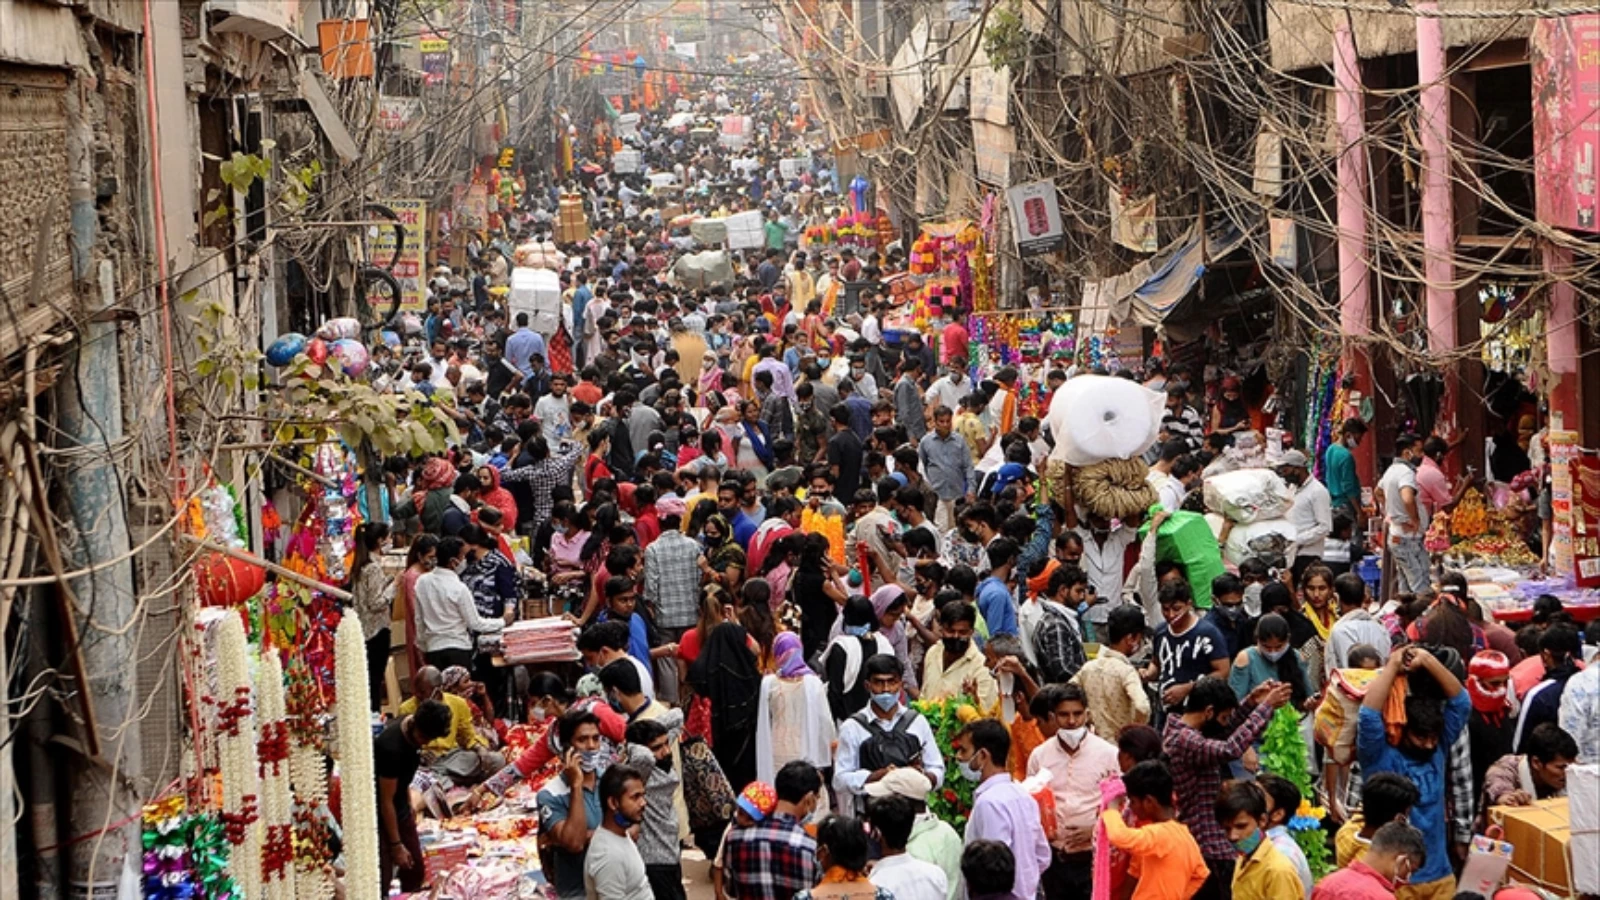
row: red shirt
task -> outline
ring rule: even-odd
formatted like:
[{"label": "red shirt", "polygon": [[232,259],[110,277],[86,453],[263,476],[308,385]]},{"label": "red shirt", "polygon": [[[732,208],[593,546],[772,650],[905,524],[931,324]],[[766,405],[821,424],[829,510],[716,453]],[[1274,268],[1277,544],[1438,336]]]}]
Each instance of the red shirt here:
[{"label": "red shirt", "polygon": [[1361,860],[1354,860],[1345,868],[1331,873],[1315,886],[1311,900],[1391,900],[1395,897],[1394,885]]},{"label": "red shirt", "polygon": [[966,327],[958,322],[953,321],[943,329],[941,336],[941,361],[946,364],[954,360],[965,362],[969,357],[969,335]]},{"label": "red shirt", "polygon": [[655,505],[651,505],[637,515],[635,522],[636,539],[641,550],[646,548],[660,535],[661,530]]},{"label": "red shirt", "polygon": [[584,402],[592,408],[597,407],[604,394],[599,386],[587,381],[581,381],[571,388],[571,393],[574,399]]}]

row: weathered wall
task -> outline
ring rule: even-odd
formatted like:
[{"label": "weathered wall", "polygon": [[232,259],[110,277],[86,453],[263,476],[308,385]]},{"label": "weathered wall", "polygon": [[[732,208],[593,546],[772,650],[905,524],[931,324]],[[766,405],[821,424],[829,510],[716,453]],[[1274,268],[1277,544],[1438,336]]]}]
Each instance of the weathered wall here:
[{"label": "weathered wall", "polygon": [[[1267,24],[1272,65],[1279,70],[1292,71],[1318,66],[1332,66],[1333,35],[1337,16],[1344,16],[1343,12],[1305,5],[1294,0],[1268,0]],[[1359,12],[1350,14],[1357,48],[1361,58],[1368,59],[1415,52],[1416,43],[1416,20],[1407,6],[1403,5],[1392,13]],[[1532,19],[1508,17],[1474,19],[1445,17],[1442,32],[1448,49],[1506,39],[1527,37],[1532,28]],[[1529,6],[1524,0],[1451,0],[1440,5],[1446,10],[1479,11],[1514,10]]]}]

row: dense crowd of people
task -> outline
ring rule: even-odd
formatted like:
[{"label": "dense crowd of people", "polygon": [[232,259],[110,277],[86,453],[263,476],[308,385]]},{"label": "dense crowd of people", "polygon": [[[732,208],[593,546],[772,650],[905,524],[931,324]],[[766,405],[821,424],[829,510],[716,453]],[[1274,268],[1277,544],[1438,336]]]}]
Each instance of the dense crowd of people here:
[{"label": "dense crowd of people", "polygon": [[[1037,898],[1446,898],[1486,808],[1560,795],[1568,766],[1600,748],[1600,667],[1582,668],[1600,637],[1546,604],[1517,632],[1484,615],[1459,575],[1431,569],[1421,532],[1461,491],[1433,477],[1448,441],[1402,436],[1369,512],[1350,452],[1367,430],[1352,418],[1317,466],[1303,449],[1285,447],[1276,469],[1294,488],[1295,541],[1283,555],[1249,558],[1209,582],[1203,607],[1183,565],[1157,560],[1155,533],[1167,515],[1199,505],[1206,480],[1236,467],[1262,433],[1232,376],[1212,380],[1152,358],[1135,377],[1168,397],[1160,438],[1146,457],[1162,509],[1146,523],[1093,516],[1040,477],[1056,435],[1017,409],[1022,372],[973,372],[965,309],[946,307],[928,333],[888,340],[886,279],[907,266],[901,246],[800,249],[803,229],[847,203],[826,156],[803,154],[795,111],[777,95],[739,103],[713,87],[697,109],[750,113],[756,135],[741,149],[694,141],[649,112],[627,145],[643,157],[639,175],[534,179],[521,222],[469,250],[467,271],[437,270],[412,354],[381,353],[372,377],[384,389],[420,392],[458,424],[463,440],[443,456],[386,463],[392,520],[361,525],[351,586],[370,649],[376,710],[392,642],[405,642],[411,691],[376,742],[385,880],[417,891],[423,880],[415,817],[450,815],[447,788],[469,787],[468,809],[492,807],[519,781],[536,788],[544,873],[557,898],[684,898],[682,851],[694,846],[710,861],[719,898]],[[560,193],[583,196],[593,238],[564,248],[562,326],[543,334],[503,302],[517,244],[549,239]],[[497,663],[495,636],[538,593],[578,628],[584,673],[520,672]],[[688,287],[673,263],[698,245],[664,214],[672,207],[709,215],[761,210],[765,247],[734,255],[728,282]],[[1287,707],[1305,721],[1315,797],[1260,766],[1259,744],[1275,712]],[[1326,808],[1337,868],[1317,883],[1287,825],[1306,802]],[[1380,601],[1355,572],[1370,514],[1382,522],[1395,589]],[[970,708],[944,747],[916,701],[959,700]],[[958,779],[972,784],[965,821],[944,821],[932,809]],[[404,572],[390,578],[379,561],[391,543],[407,547]],[[1066,360],[1042,373],[1048,391],[1081,373]],[[390,634],[391,611],[404,608],[409,633]],[[651,190],[648,175],[669,173],[678,189]],[[802,157],[808,165],[784,178],[777,161]],[[1043,778],[1049,810],[1023,784]]]}]

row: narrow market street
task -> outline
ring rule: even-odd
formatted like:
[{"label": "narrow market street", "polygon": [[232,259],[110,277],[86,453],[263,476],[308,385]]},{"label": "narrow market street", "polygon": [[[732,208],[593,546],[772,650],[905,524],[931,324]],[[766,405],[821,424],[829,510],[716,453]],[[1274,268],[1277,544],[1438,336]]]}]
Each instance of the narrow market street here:
[{"label": "narrow market street", "polygon": [[1600,15],[1592,0],[583,0],[0,0],[0,817],[1,900],[1600,900]]}]

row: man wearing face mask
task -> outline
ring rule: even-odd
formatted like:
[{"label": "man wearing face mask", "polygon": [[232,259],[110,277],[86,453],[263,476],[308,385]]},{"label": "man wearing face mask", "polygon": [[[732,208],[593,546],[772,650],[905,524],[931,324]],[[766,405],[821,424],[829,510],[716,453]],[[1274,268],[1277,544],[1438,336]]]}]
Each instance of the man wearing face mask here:
[{"label": "man wearing face mask", "polygon": [[964,835],[965,844],[970,847],[977,841],[997,841],[1011,848],[1015,859],[1012,897],[1033,899],[1037,894],[1042,874],[1051,863],[1051,849],[1044,833],[1037,803],[1011,777],[1007,764],[1011,740],[1005,725],[994,719],[980,719],[966,725],[955,737],[954,750],[963,777],[977,784]]},{"label": "man wearing face mask", "polygon": [[928,722],[917,712],[902,704],[902,667],[899,659],[886,653],[868,657],[864,664],[864,681],[870,697],[867,707],[841,722],[834,767],[833,788],[842,797],[862,798],[867,789],[898,769],[913,769],[926,777],[932,788],[938,788],[944,778],[944,762]]},{"label": "man wearing face mask", "polygon": [[638,840],[638,846],[652,895],[661,900],[686,900],[682,879],[678,818],[674,811],[681,793],[680,768],[676,761],[677,749],[674,737],[662,720],[640,718],[628,726],[625,753],[629,765],[644,774],[646,802]]},{"label": "man wearing face mask", "polygon": [[583,878],[587,897],[596,900],[635,900],[650,893],[646,867],[639,849],[629,835],[629,830],[643,822],[647,805],[645,774],[626,765],[609,768],[600,780],[599,793],[602,802],[603,820],[593,833],[584,863]]},{"label": "man wearing face mask", "polygon": [[586,897],[585,866],[591,833],[603,825],[602,807],[597,785],[611,761],[594,713],[582,710],[569,710],[556,724],[564,771],[538,792],[536,799],[540,825],[540,843],[550,864],[548,876],[559,900],[579,900]]},{"label": "man wearing face mask", "polygon": [[441,668],[455,666],[472,667],[475,648],[475,635],[498,632],[515,616],[515,609],[508,609],[505,618],[486,618],[479,614],[472,592],[459,576],[466,566],[466,545],[459,537],[447,537],[440,541],[437,550],[438,565],[418,578],[414,590],[418,630],[425,640],[424,655],[429,664]]},{"label": "man wearing face mask", "polygon": [[1312,900],[1392,900],[1395,896],[1395,889],[1407,885],[1414,873],[1428,861],[1429,856],[1424,833],[1403,821],[1392,821],[1376,830],[1366,856],[1326,876],[1313,891]]},{"label": "man wearing face mask", "polygon": [[1080,684],[1070,683],[1057,687],[1052,712],[1056,733],[1033,750],[1026,765],[1030,778],[1042,769],[1050,771],[1050,787],[1055,799],[1056,832],[1052,839],[1052,859],[1041,880],[1045,900],[1065,900],[1090,897],[1092,885],[1092,838],[1101,803],[1100,781],[1121,774],[1117,747],[1092,732],[1086,692]]},{"label": "man wearing face mask", "polygon": [[1379,495],[1387,528],[1385,565],[1393,563],[1395,573],[1394,590],[1399,593],[1423,594],[1430,589],[1429,558],[1423,544],[1426,523],[1422,521],[1422,511],[1415,471],[1417,459],[1420,455],[1421,439],[1415,434],[1405,433],[1396,438],[1395,459],[1378,483]]},{"label": "man wearing face mask", "polygon": [[977,617],[977,607],[964,600],[951,600],[940,607],[937,615],[942,646],[930,649],[925,657],[921,697],[925,699],[937,700],[965,695],[976,699],[978,708],[991,710],[998,701],[998,684],[988,668],[984,653],[973,642]]},{"label": "man wearing face mask", "polygon": [[[1447,752],[1464,728],[1472,705],[1455,675],[1429,652],[1415,648],[1399,648],[1389,655],[1388,662],[1370,685],[1358,717],[1357,754],[1364,776],[1389,771],[1400,775],[1417,786],[1420,796],[1410,812],[1410,822],[1424,831],[1427,842],[1427,862],[1413,875],[1413,896],[1420,898],[1452,897],[1456,884],[1447,847],[1446,785],[1445,770]],[[1437,684],[1446,701],[1414,694],[1405,701],[1406,721],[1397,747],[1389,743],[1383,711],[1396,677],[1403,671],[1413,680],[1427,673]]]},{"label": "man wearing face mask", "polygon": [[1320,565],[1326,539],[1332,532],[1332,516],[1331,499],[1328,489],[1309,472],[1309,460],[1303,452],[1293,449],[1285,452],[1277,470],[1283,480],[1297,489],[1293,502],[1285,517],[1296,529],[1295,544],[1291,553],[1293,571],[1297,584],[1304,570],[1312,565]]}]

